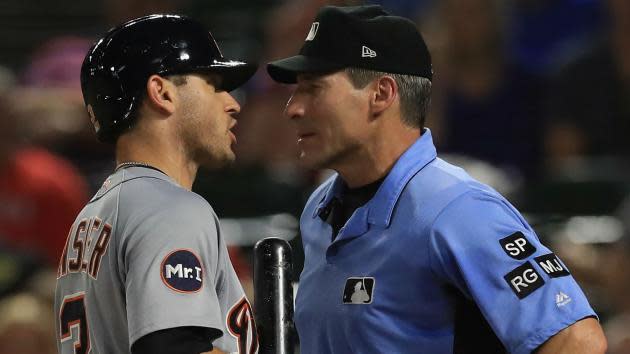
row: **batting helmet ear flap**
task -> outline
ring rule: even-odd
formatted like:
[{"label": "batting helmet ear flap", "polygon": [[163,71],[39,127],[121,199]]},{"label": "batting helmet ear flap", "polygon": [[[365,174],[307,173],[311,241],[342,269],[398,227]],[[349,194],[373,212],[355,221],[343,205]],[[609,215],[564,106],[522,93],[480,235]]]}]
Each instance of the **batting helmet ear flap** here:
[{"label": "batting helmet ear flap", "polygon": [[103,51],[98,47],[99,41],[85,57],[81,71],[81,81],[84,99],[94,129],[100,141],[110,143],[114,143],[118,135],[131,126],[131,114],[137,109],[140,95],[134,91],[128,91],[124,86],[124,82],[118,75],[113,67],[104,67]]}]

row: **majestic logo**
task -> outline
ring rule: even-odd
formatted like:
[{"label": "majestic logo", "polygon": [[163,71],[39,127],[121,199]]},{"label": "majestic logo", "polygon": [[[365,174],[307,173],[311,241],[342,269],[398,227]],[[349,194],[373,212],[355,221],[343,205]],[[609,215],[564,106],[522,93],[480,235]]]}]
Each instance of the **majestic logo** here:
[{"label": "majestic logo", "polygon": [[248,301],[244,297],[232,307],[229,312],[226,321],[227,327],[230,333],[237,339],[238,353],[241,354],[252,354],[256,353],[259,343],[258,345],[257,331],[252,310]]},{"label": "majestic logo", "polygon": [[534,258],[537,263],[543,270],[548,275],[553,278],[562,277],[570,275],[570,273],[566,267],[562,264],[555,254],[551,253],[546,255],[545,255]]},{"label": "majestic logo", "polygon": [[372,303],[373,297],[373,293],[375,282],[374,278],[370,277],[351,277],[346,280],[343,296],[343,304],[368,304]]},{"label": "majestic logo", "polygon": [[572,299],[566,294],[562,292],[558,292],[560,293],[556,294],[556,305],[559,307],[561,307],[569,303]]},{"label": "majestic logo", "polygon": [[526,263],[516,268],[504,276],[504,278],[518,298],[522,299],[526,297],[534,291],[544,285],[544,281],[540,275],[535,270],[530,262],[526,262]]},{"label": "majestic logo", "polygon": [[162,280],[166,286],[175,291],[185,293],[191,293],[199,291],[203,285],[203,269],[200,259],[192,251],[184,249],[172,251],[166,256],[161,264],[161,276]]},{"label": "majestic logo", "polygon": [[315,37],[317,33],[319,26],[319,22],[314,22],[312,25],[310,30],[305,40],[306,41],[312,41]]},{"label": "majestic logo", "polygon": [[372,58],[377,56],[376,52],[368,47],[366,46],[362,46],[362,57],[367,57]]},{"label": "majestic logo", "polygon": [[511,235],[504,238],[499,241],[503,249],[507,255],[513,258],[518,260],[522,260],[528,257],[534,253],[536,249],[527,239],[522,232],[516,232]]}]

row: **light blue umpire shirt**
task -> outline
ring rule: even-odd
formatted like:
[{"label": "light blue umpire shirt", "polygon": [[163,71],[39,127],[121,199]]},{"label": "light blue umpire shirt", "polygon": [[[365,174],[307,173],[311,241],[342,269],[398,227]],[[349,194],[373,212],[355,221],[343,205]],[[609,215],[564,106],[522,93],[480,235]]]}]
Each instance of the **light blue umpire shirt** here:
[{"label": "light blue umpire shirt", "polygon": [[[536,234],[516,209],[495,190],[473,179],[463,170],[437,157],[430,130],[424,129],[422,136],[399,158],[372,199],[353,213],[333,242],[331,226],[324,221],[331,199],[340,196],[344,183],[339,175],[332,176],[311,195],[301,217],[300,225],[305,254],[305,262],[296,299],[295,321],[299,335],[302,354],[347,353],[452,353],[463,345],[478,352],[486,345],[477,337],[477,343],[466,343],[459,339],[484,327],[511,353],[529,353],[562,329],[583,318],[596,316],[583,293],[563,263],[540,242]],[[478,324],[473,317],[461,315],[462,303],[480,313]]]}]

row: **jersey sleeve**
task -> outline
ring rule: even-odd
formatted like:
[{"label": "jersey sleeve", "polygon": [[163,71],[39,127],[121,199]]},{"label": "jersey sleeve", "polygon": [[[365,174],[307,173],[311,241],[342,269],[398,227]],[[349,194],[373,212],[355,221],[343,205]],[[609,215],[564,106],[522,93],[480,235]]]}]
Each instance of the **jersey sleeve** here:
[{"label": "jersey sleeve", "polygon": [[158,330],[186,326],[210,327],[224,331],[221,308],[216,290],[217,272],[219,257],[218,224],[209,205],[195,196],[173,197],[166,203],[158,205],[152,204],[141,213],[137,213],[138,217],[128,222],[122,232],[126,235],[121,248],[122,262],[130,345],[143,336]]},{"label": "jersey sleeve", "polygon": [[452,201],[435,219],[430,235],[429,251],[432,268],[439,278],[455,286],[467,297],[476,303],[497,336],[511,353],[530,353],[556,333],[583,318],[595,315],[582,291],[566,267],[557,256],[540,242],[536,234],[518,212],[505,199],[484,193],[468,192]]},{"label": "jersey sleeve", "polygon": [[[217,276],[217,290],[220,306],[223,312],[224,328],[224,335],[214,342],[215,347],[229,353],[256,353],[258,346],[257,332],[252,309],[250,304],[246,297],[243,289],[231,262],[228,252],[220,252]],[[223,245],[224,240],[220,240],[222,250],[228,248]]]}]

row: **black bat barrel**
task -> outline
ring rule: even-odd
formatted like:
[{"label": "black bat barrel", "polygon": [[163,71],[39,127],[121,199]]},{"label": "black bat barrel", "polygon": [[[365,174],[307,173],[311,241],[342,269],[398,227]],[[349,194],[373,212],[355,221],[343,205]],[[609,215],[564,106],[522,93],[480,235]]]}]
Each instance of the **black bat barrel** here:
[{"label": "black bat barrel", "polygon": [[287,241],[277,238],[266,238],[257,242],[254,248],[254,289],[255,293],[254,306],[254,313],[259,336],[259,354],[293,354],[295,350],[294,335],[293,312],[292,266],[292,249]]}]

